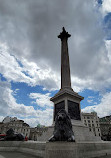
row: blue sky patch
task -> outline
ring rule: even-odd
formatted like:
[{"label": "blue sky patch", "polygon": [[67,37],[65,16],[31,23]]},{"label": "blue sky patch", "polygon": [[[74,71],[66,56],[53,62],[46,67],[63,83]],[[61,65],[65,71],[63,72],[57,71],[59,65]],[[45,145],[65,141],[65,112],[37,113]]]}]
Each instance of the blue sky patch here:
[{"label": "blue sky patch", "polygon": [[111,40],[111,12],[109,13],[104,17],[103,24],[103,28],[105,32],[105,37],[107,40]]},{"label": "blue sky patch", "polygon": [[87,89],[86,89],[81,92],[79,94],[84,97],[84,100],[81,101],[81,109],[82,109],[88,106],[91,106],[99,104],[101,101],[102,96],[100,95],[99,91],[95,91]]},{"label": "blue sky patch", "polygon": [[[15,90],[18,89],[17,93],[18,94],[13,96],[15,97],[18,104],[23,104],[27,106],[33,106],[35,110],[36,109],[40,109],[44,110],[46,107],[47,106],[41,107],[35,103],[34,104],[35,99],[30,98],[29,95],[31,93],[40,93],[42,94],[51,93],[50,97],[54,96],[57,92],[58,91],[49,92],[48,90],[44,91],[42,86],[37,86],[33,87],[29,86],[25,83],[15,83],[11,82],[11,87],[13,91],[17,91]],[[100,92],[96,91],[86,89],[81,92],[79,94],[85,98],[83,99],[85,100],[81,101],[81,107],[82,109],[88,106],[96,105],[100,103],[102,96],[98,93]]]},{"label": "blue sky patch", "polygon": [[7,81],[7,80],[0,72],[0,77],[1,81]]},{"label": "blue sky patch", "polygon": [[[34,103],[32,103],[36,100],[29,97],[30,93],[39,93],[43,94],[50,93],[49,91],[44,91],[42,86],[38,86],[32,87],[27,85],[29,84],[23,83],[15,82],[17,83],[11,82],[11,87],[13,91],[16,91],[17,89],[16,95],[12,95],[15,97],[17,103],[19,104],[23,104],[27,106],[33,106],[35,110],[36,109],[40,109],[44,110],[46,107],[47,106],[41,107],[38,105]],[[58,91],[53,91],[51,94],[51,98],[56,92]]]},{"label": "blue sky patch", "polygon": [[102,4],[103,0],[97,0],[98,2],[98,4]]}]

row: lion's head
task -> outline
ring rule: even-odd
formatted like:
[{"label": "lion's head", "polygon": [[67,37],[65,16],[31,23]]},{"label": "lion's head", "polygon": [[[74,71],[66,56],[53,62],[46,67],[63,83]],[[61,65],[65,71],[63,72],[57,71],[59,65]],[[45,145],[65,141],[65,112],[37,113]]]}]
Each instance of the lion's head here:
[{"label": "lion's head", "polygon": [[65,120],[69,117],[64,109],[60,110],[57,114],[56,119],[56,121],[67,121]]}]

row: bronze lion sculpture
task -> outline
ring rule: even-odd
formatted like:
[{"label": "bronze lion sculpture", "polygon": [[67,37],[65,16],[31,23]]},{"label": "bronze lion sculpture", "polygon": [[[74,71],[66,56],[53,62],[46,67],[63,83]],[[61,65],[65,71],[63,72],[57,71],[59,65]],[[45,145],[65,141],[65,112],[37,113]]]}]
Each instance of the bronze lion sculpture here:
[{"label": "bronze lion sculpture", "polygon": [[50,139],[49,137],[49,141],[75,141],[74,134],[72,128],[71,120],[69,116],[65,110],[63,109],[59,111],[56,116],[55,121],[55,125],[53,135],[52,135]]},{"label": "bronze lion sculpture", "polygon": [[2,141],[24,141],[25,139],[25,137],[20,133],[16,134],[18,133],[14,133],[14,131],[11,127],[6,133],[6,135],[3,140],[2,138]]}]

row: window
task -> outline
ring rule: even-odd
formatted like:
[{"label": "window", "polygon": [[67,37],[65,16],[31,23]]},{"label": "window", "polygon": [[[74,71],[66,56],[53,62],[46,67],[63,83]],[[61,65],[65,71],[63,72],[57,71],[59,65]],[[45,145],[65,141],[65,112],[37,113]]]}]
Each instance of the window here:
[{"label": "window", "polygon": [[90,120],[88,120],[88,123],[90,123]]},{"label": "window", "polygon": [[87,118],[88,119],[90,119],[89,115]]},{"label": "window", "polygon": [[89,131],[91,131],[91,128],[89,128]]},{"label": "window", "polygon": [[99,129],[98,130],[99,132]]}]

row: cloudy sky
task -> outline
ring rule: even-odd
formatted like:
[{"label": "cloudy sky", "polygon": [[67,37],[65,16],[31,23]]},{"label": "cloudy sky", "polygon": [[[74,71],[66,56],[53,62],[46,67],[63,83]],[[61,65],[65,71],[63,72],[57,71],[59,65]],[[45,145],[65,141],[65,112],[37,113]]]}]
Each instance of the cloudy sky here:
[{"label": "cloudy sky", "polygon": [[6,116],[15,116],[27,122],[31,126],[35,126],[39,123],[45,125],[52,125],[53,104],[49,99],[60,89],[60,69],[61,43],[57,36],[61,32],[63,25],[71,35],[71,37],[68,42],[69,46],[69,51],[71,71],[72,88],[85,98],[81,103],[81,107],[82,111],[87,112],[96,111],[100,117],[111,115],[111,0],[67,0],[26,0],[0,0],[0,122]]}]

